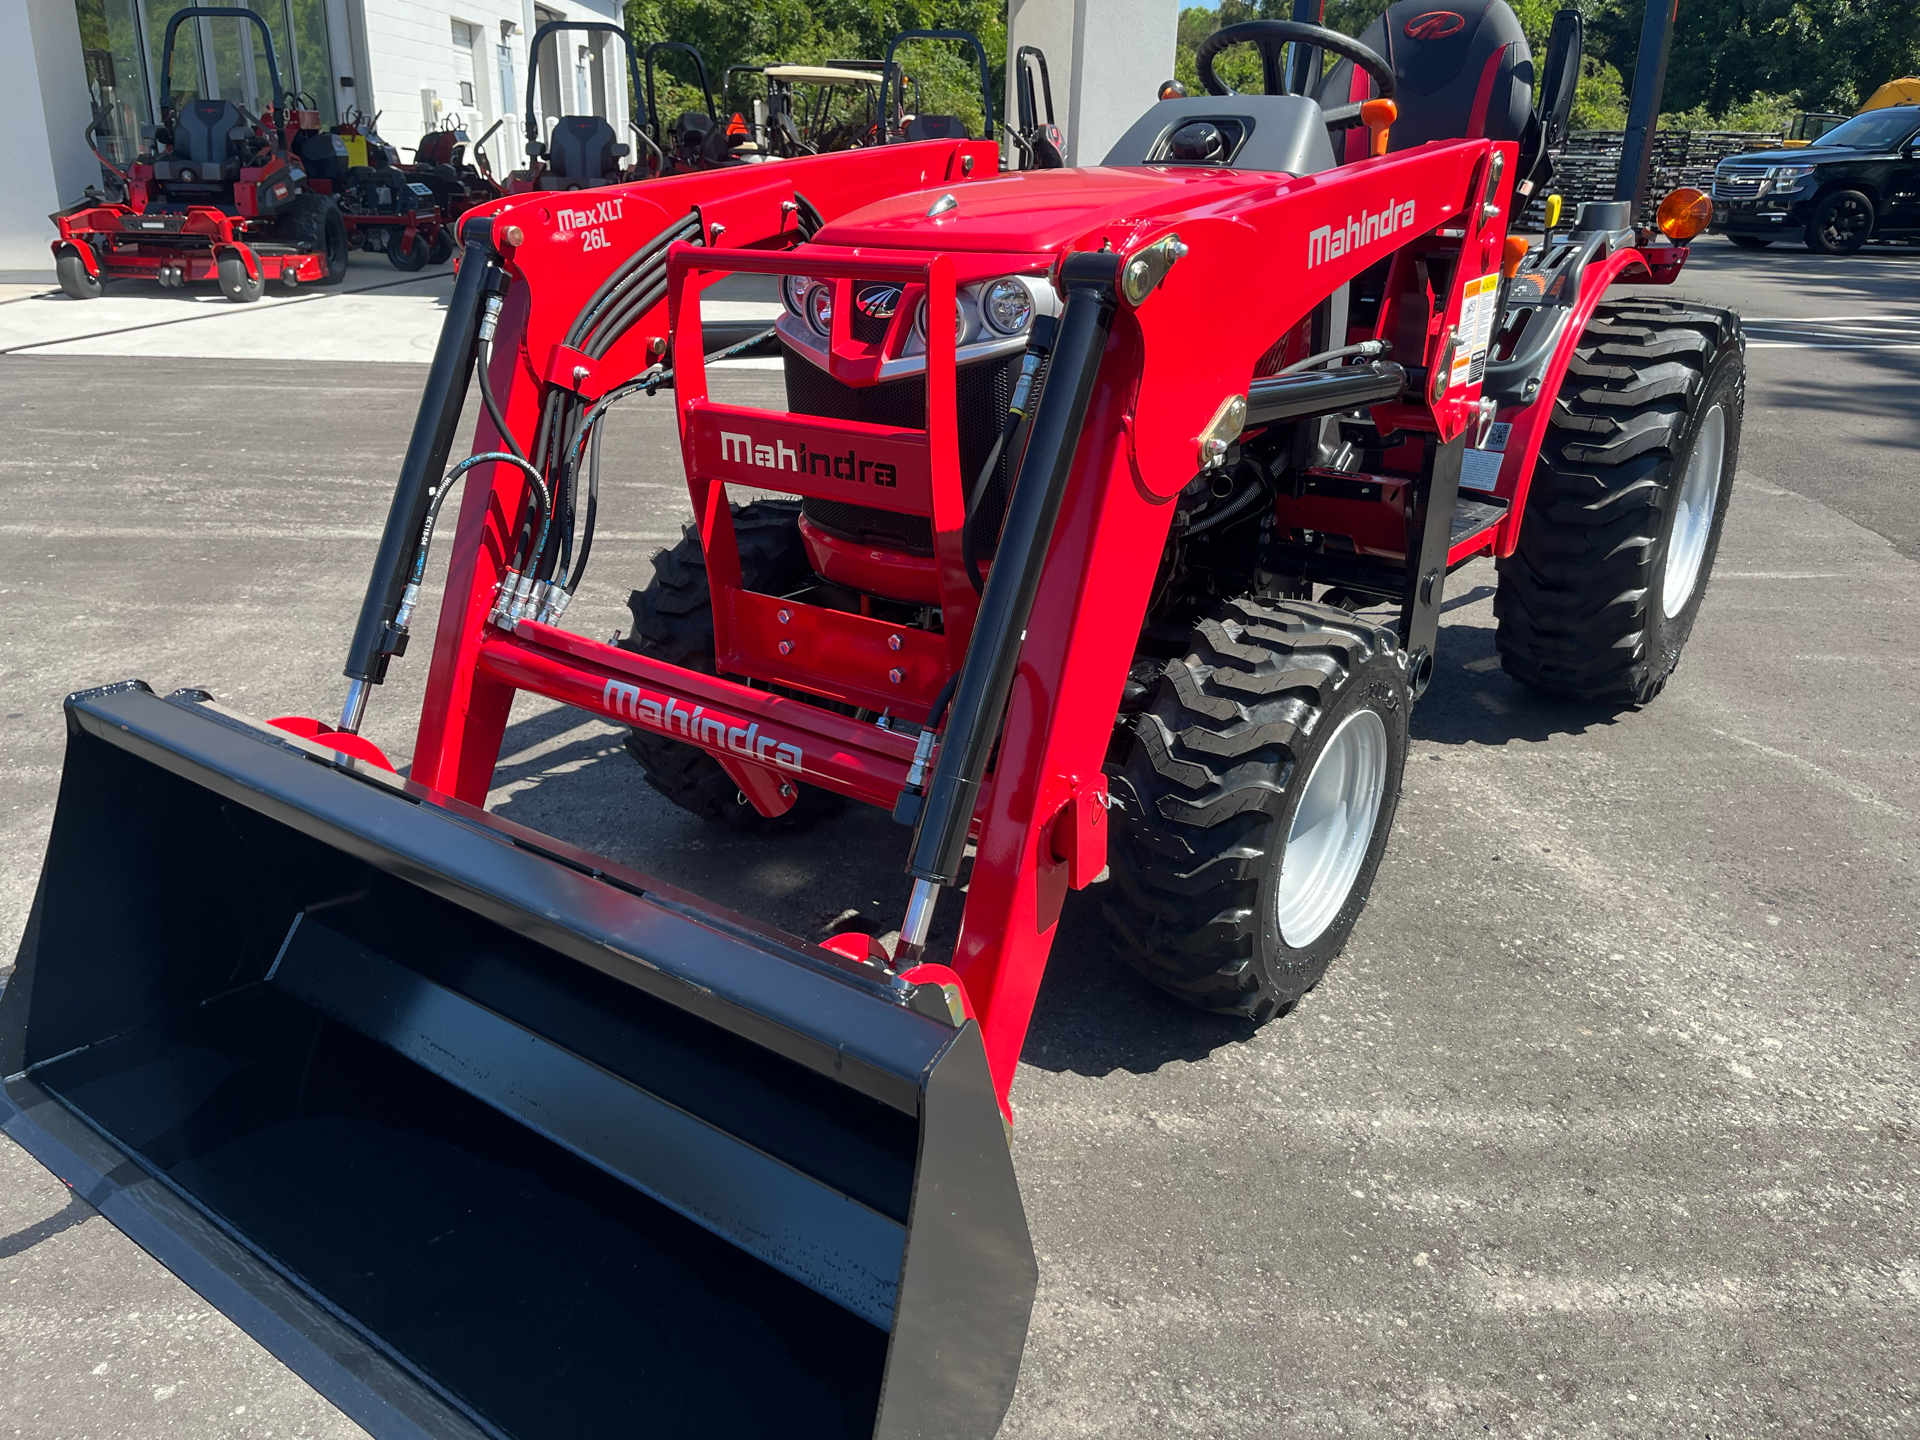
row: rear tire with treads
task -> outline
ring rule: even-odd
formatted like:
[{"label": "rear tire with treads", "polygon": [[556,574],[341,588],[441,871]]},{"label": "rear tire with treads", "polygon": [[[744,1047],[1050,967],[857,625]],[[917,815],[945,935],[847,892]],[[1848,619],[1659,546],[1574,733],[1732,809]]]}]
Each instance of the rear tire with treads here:
[{"label": "rear tire with treads", "polygon": [[[1128,962],[1151,982],[1198,1008],[1265,1021],[1283,1012],[1320,981],[1363,910],[1396,810],[1407,749],[1411,698],[1405,661],[1390,633],[1332,607],[1305,602],[1242,599],[1224,603],[1194,627],[1186,654],[1164,664],[1113,778],[1112,878],[1102,907]],[[1340,822],[1324,802],[1345,772],[1357,776],[1350,823]]]},{"label": "rear tire with treads", "polygon": [[1523,684],[1566,699],[1640,705],[1657,696],[1675,668],[1696,619],[1719,544],[1737,463],[1744,395],[1744,342],[1738,317],[1729,311],[1681,301],[1637,299],[1603,302],[1581,337],[1551,413],[1514,555],[1498,562],[1496,641],[1505,673]]},{"label": "rear tire with treads", "polygon": [[[687,526],[679,543],[654,557],[654,577],[645,589],[630,593],[633,632],[619,642],[620,648],[705,674],[716,674],[716,644],[706,561],[697,529]],[[741,800],[738,787],[716,760],[700,748],[637,728],[629,732],[625,748],[641,766],[650,785],[672,803],[704,819],[750,830],[801,827],[841,808],[843,797],[813,786],[799,784],[796,802],[784,815],[769,819]],[[762,500],[731,509],[743,580],[749,589],[778,596],[804,586],[812,573],[798,525],[798,502]]]}]

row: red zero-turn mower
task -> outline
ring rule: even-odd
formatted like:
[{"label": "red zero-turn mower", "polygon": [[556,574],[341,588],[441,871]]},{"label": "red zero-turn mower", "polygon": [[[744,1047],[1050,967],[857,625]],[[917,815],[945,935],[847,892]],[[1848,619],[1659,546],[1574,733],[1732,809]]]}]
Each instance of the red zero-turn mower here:
[{"label": "red zero-turn mower", "polygon": [[[1155,104],[1097,167],[999,173],[992,143],[941,139],[662,179],[580,200],[534,192],[468,215],[457,284],[353,642],[342,721],[248,721],[195,690],[162,699],[136,681],[73,696],[59,811],[0,1027],[7,1132],[377,1436],[989,1436],[1013,1394],[1037,1273],[1002,1122],[1025,1030],[1067,892],[1099,883],[1121,950],[1159,985],[1211,1011],[1281,1014],[1323,975],[1367,899],[1399,797],[1412,707],[1429,680],[1448,573],[1476,555],[1498,560],[1499,649],[1511,673],[1545,691],[1632,706],[1660,692],[1700,607],[1736,465],[1744,355],[1734,315],[1610,289],[1670,280],[1687,254],[1621,202],[1593,203],[1544,252],[1521,255],[1507,228],[1579,57],[1529,110],[1527,47],[1502,0],[1438,14],[1408,0],[1362,43],[1300,20],[1232,26],[1198,52],[1210,94]],[[852,798],[892,810],[913,882],[895,947],[856,933],[813,945],[482,810],[515,694],[529,690],[626,727],[649,780],[690,811],[771,830]],[[601,417],[631,395],[672,385],[695,523],[634,596],[635,635],[615,646],[565,628],[594,534]],[[713,280],[741,272],[781,277],[787,409],[743,408],[710,397],[698,302]],[[358,730],[370,692],[404,648],[443,504],[462,489],[411,774],[401,779]],[[1212,60],[1239,40],[1262,47],[1270,94],[1229,93]],[[1369,76],[1368,99],[1316,100],[1316,49]],[[485,410],[467,457],[446,463],[474,375]],[[964,886],[955,942],[929,948],[936,897]],[[1688,197],[1663,207],[1668,235],[1686,238],[1699,215]],[[1644,57],[1635,114],[1658,108]]]},{"label": "red zero-turn mower", "polygon": [[275,103],[265,115],[253,118],[231,100],[194,98],[177,112],[167,108],[153,138],[163,148],[134,162],[121,179],[128,198],[115,204],[85,201],[51,217],[60,234],[52,246],[61,289],[75,300],[98,297],[108,279],[143,278],[173,287],[214,279],[230,300],[257,301],[269,279],[336,285],[345,279],[350,249],[345,223],[333,199],[308,189],[294,149],[303,133],[318,130],[318,113],[291,108],[282,87],[272,33],[259,14],[241,7],[197,6],[174,11],[164,32],[159,93],[170,101],[174,39],[182,22],[201,17],[230,17],[257,26]]}]

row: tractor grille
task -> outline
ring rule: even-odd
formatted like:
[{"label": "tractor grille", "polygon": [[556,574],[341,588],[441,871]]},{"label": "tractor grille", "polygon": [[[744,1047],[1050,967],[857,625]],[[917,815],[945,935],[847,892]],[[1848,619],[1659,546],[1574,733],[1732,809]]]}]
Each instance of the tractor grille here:
[{"label": "tractor grille", "polygon": [[851,338],[863,344],[878,345],[884,341],[892,323],[892,316],[876,317],[861,311],[857,298],[870,289],[880,288],[878,282],[856,281],[847,288],[847,294],[854,299],[849,314],[849,331]]},{"label": "tractor grille", "polygon": [[[790,412],[921,430],[926,424],[924,375],[863,387],[844,386],[809,361],[783,349],[788,408]],[[957,414],[961,481],[970,491],[986,461],[1004,421],[1021,360],[1017,353],[1003,359],[961,367],[957,373]],[[933,554],[931,517],[901,514],[849,503],[809,498],[802,501],[802,512],[812,524],[841,538],[922,556]],[[1009,494],[1011,456],[1002,454],[982,502],[981,554],[993,554]]]}]

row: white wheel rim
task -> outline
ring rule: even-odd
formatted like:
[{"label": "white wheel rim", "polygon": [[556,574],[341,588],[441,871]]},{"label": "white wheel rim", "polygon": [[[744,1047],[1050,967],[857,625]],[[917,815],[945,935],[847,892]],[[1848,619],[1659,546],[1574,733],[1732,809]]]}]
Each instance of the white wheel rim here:
[{"label": "white wheel rim", "polygon": [[1662,576],[1662,608],[1669,620],[1684,608],[1696,588],[1711,529],[1721,482],[1727,424],[1722,407],[1716,404],[1707,412],[1699,428],[1676,503],[1676,511]]},{"label": "white wheel rim", "polygon": [[1372,709],[1359,709],[1344,720],[1316,759],[1294,814],[1282,859],[1276,897],[1277,920],[1283,941],[1295,950],[1309,945],[1328,929],[1345,905],[1368,852],[1384,793],[1388,759],[1388,740],[1383,720]]}]

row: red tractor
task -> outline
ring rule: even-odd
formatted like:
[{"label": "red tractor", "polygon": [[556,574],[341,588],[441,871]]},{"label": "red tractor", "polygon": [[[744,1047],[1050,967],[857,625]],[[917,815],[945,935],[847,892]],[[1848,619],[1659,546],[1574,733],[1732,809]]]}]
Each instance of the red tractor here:
[{"label": "red tractor", "polygon": [[[1578,75],[1577,44],[1560,43],[1538,112],[1522,31],[1502,0],[1442,13],[1402,0],[1363,42],[1300,20],[1231,26],[1199,51],[1209,94],[1156,103],[1097,166],[1000,173],[992,143],[941,139],[663,179],[580,202],[509,196],[465,218],[460,274],[350,651],[342,718],[247,721],[196,690],[161,699],[136,681],[73,696],[59,808],[18,967],[0,1003],[6,1130],[374,1433],[580,1437],[648,1422],[685,1435],[990,1436],[1011,1398],[1038,1274],[1004,1131],[1022,1041],[1068,892],[1097,885],[1122,952],[1158,985],[1210,1011],[1281,1015],[1322,977],[1366,903],[1401,793],[1411,711],[1432,677],[1448,575],[1477,556],[1498,562],[1499,651],[1511,674],[1546,692],[1631,707],[1660,693],[1698,615],[1732,485],[1742,415],[1742,332],[1731,313],[1646,294],[1679,273],[1702,207],[1680,193],[1643,229],[1629,197],[1592,205],[1539,251],[1508,234]],[[526,690],[624,726],[651,783],[693,813],[762,830],[816,820],[847,798],[892,811],[912,884],[896,942],[848,932],[814,945],[483,811],[514,697]],[[634,635],[611,645],[564,626],[593,548],[601,420],[612,406],[671,387],[694,523],[633,598]],[[709,393],[699,297],[733,272],[780,277],[786,408],[726,404]],[[443,505],[462,490],[413,759],[405,779],[358,730],[371,692],[405,649]],[[1229,92],[1212,61],[1238,41],[1260,46],[1269,94]],[[447,466],[472,375],[485,409],[467,456]],[[1645,58],[1634,113],[1658,108]]]},{"label": "red tractor", "polygon": [[[271,30],[257,12],[238,7],[194,6],[175,11],[164,31],[159,93],[164,98],[163,124],[155,130],[156,151],[138,159],[118,178],[127,195],[123,202],[99,203],[89,199],[52,217],[60,236],[52,245],[61,289],[73,299],[96,298],[110,278],[143,278],[173,287],[214,279],[230,300],[257,301],[267,282],[338,284],[346,277],[350,242],[341,209],[330,197],[307,185],[297,150],[303,136],[319,131],[318,113],[290,107],[281,82]],[[274,100],[273,109],[256,118],[228,99],[193,99],[172,109],[171,70],[176,33],[183,22],[200,17],[233,18],[257,26]]]}]

